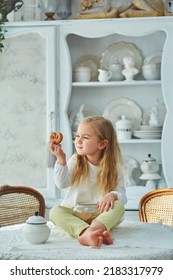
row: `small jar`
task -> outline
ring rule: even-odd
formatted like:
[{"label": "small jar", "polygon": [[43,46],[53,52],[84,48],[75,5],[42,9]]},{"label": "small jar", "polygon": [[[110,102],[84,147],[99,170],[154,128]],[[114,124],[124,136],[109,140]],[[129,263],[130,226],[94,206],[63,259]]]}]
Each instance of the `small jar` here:
[{"label": "small jar", "polygon": [[74,81],[77,82],[89,82],[91,77],[90,69],[88,67],[80,66],[82,67],[77,67],[74,71]]},{"label": "small jar", "polygon": [[130,120],[126,119],[127,118],[123,115],[122,114],[120,121],[119,119],[116,123],[116,128],[118,140],[127,140],[131,139],[132,135],[132,122]]}]

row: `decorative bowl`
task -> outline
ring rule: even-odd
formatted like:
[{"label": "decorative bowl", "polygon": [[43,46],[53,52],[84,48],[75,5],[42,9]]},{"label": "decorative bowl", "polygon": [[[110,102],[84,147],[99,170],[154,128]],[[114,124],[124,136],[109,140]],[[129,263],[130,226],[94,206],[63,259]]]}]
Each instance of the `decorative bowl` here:
[{"label": "decorative bowl", "polygon": [[161,70],[159,66],[160,65],[154,64],[146,64],[148,65],[143,65],[142,70],[142,72],[144,79],[149,80],[160,80],[161,76]]}]

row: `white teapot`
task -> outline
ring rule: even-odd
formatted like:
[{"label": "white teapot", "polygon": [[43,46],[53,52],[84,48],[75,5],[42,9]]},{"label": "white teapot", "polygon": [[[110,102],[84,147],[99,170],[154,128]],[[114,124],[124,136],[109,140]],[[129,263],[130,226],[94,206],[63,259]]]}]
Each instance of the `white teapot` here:
[{"label": "white teapot", "polygon": [[35,212],[35,216],[32,216],[27,220],[25,226],[24,224],[23,232],[25,239],[30,243],[34,244],[38,244],[45,243],[48,239],[50,235],[50,229],[47,225],[46,219],[38,215],[38,212]]},{"label": "white teapot", "polygon": [[141,164],[140,166],[143,173],[151,174],[156,173],[159,171],[159,165],[156,160],[156,158],[155,160],[152,156],[151,158],[151,154],[148,154],[148,157],[144,159],[144,160]]},{"label": "white teapot", "polygon": [[98,81],[102,82],[106,82],[110,80],[112,76],[112,72],[109,70],[98,69],[99,74],[98,77]]}]

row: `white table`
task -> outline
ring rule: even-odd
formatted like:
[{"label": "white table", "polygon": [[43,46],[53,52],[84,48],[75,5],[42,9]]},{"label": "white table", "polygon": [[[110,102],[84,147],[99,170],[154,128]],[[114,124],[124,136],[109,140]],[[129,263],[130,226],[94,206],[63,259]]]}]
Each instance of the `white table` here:
[{"label": "white table", "polygon": [[9,259],[47,260],[86,260],[132,260],[147,260],[151,259],[156,260],[160,259],[173,260],[173,228],[171,227],[159,224],[124,221],[119,226],[112,230],[112,232],[114,243],[108,246],[103,244],[101,248],[98,249],[80,245],[77,240],[65,233],[61,230],[53,226],[52,222],[48,222],[48,224],[51,229],[51,235],[46,243],[37,245],[30,244],[24,239],[22,229],[23,225],[8,226],[0,229],[0,259],[6,260]]}]

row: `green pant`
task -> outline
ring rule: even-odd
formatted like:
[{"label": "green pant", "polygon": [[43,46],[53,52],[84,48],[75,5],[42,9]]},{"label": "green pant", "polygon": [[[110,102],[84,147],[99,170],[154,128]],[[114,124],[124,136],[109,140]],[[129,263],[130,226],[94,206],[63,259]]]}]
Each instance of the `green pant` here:
[{"label": "green pant", "polygon": [[125,211],[124,205],[119,201],[117,199],[114,204],[114,208],[109,210],[109,211],[101,213],[101,214],[97,211],[93,213],[83,213],[74,211],[73,209],[61,206],[54,206],[50,211],[50,220],[57,226],[58,226],[76,238],[78,238],[81,232],[88,227],[90,223],[94,220],[101,222],[105,227],[108,231],[119,223]]}]

